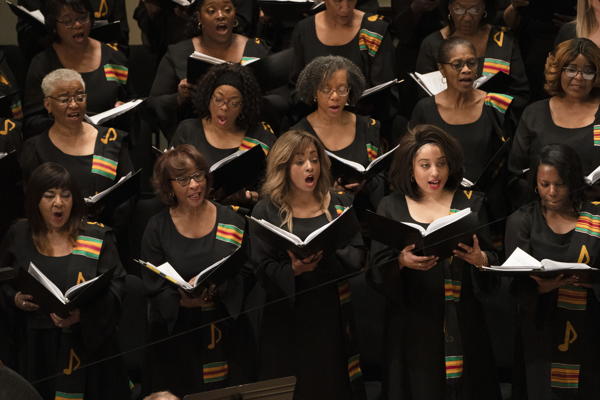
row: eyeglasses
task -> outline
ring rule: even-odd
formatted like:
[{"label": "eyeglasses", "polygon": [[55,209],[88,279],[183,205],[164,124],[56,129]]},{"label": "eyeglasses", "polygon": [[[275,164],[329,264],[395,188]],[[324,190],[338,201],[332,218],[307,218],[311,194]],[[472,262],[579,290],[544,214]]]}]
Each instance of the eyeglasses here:
[{"label": "eyeglasses", "polygon": [[86,101],[87,95],[88,94],[82,93],[84,94],[79,94],[71,96],[62,96],[58,97],[48,96],[47,97],[52,99],[56,101],[60,104],[63,105],[67,105],[71,103],[71,101],[75,101],[77,103],[82,103]]},{"label": "eyeglasses", "polygon": [[242,105],[242,101],[240,100],[227,100],[223,98],[218,98],[214,96],[211,99],[216,106],[219,107],[223,107],[221,106],[226,105],[229,107],[234,108],[238,108]]},{"label": "eyeglasses", "polygon": [[78,21],[81,25],[83,25],[89,23],[90,19],[90,15],[86,13],[78,17],[59,20],[58,19],[55,21],[63,25],[67,28],[73,28]]},{"label": "eyeglasses", "polygon": [[467,13],[472,16],[476,16],[483,13],[484,9],[480,7],[462,8],[464,7],[454,7],[452,9],[454,13],[455,14],[461,16],[466,14]]},{"label": "eyeglasses", "polygon": [[338,96],[343,97],[348,95],[350,90],[351,89],[347,86],[341,86],[336,89],[327,87],[322,87],[318,89],[319,91],[325,95],[330,96],[331,96],[332,93],[336,93]]},{"label": "eyeglasses", "polygon": [[565,67],[564,66],[563,71],[564,71],[566,76],[570,78],[575,78],[579,72],[580,73],[581,73],[583,79],[586,80],[592,80],[596,77],[596,72],[593,68],[589,67],[585,67],[581,70],[576,67],[577,66],[570,65]]},{"label": "eyeglasses", "polygon": [[203,171],[199,171],[191,175],[178,177],[173,179],[170,179],[170,181],[176,181],[180,186],[184,187],[188,186],[190,182],[192,179],[197,183],[202,183],[205,179],[207,174]]},{"label": "eyeglasses", "polygon": [[478,62],[478,60],[474,59],[471,59],[467,60],[459,60],[449,63],[440,63],[446,65],[450,65],[455,71],[460,72],[464,68],[465,64],[469,70],[473,70],[477,68]]}]

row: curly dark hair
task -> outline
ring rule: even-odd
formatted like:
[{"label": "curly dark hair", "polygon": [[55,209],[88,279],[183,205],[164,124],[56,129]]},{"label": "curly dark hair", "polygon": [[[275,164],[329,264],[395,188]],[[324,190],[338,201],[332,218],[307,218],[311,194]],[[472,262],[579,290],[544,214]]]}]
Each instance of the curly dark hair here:
[{"label": "curly dark hair", "polygon": [[[485,12],[480,21],[480,26],[492,23],[496,15],[498,9],[496,0],[484,0]],[[450,32],[454,34],[455,28],[453,21],[450,16],[449,7],[457,0],[443,0],[440,6],[440,10],[448,10],[448,13],[445,18],[447,24],[450,28]]]},{"label": "curly dark hair", "polygon": [[533,161],[531,168],[530,181],[531,187],[535,190],[537,187],[537,174],[540,165],[548,165],[554,167],[557,171],[561,179],[568,188],[569,192],[569,197],[574,211],[580,211],[584,198],[584,193],[587,185],[584,179],[584,174],[582,165],[578,153],[570,146],[563,144],[550,144],[543,147]]},{"label": "curly dark hair", "polygon": [[212,186],[211,176],[209,173],[209,167],[204,157],[193,145],[187,144],[181,144],[174,148],[163,153],[156,161],[151,182],[160,201],[171,208],[177,206],[177,198],[173,195],[173,191],[170,180],[182,175],[190,162],[199,170],[205,172],[207,181],[206,190],[207,194]]},{"label": "curly dark hair", "polygon": [[89,0],[48,0],[43,8],[45,19],[45,25],[49,33],[50,32],[52,41],[57,43],[60,42],[60,38],[57,33],[57,21],[64,6],[65,7],[69,7],[75,12],[81,14],[89,13],[89,26],[92,27],[94,23],[94,10]]},{"label": "curly dark hair", "polygon": [[596,97],[600,95],[600,51],[594,42],[586,38],[578,38],[565,41],[556,46],[555,50],[548,55],[545,66],[545,83],[544,88],[549,95],[554,96],[564,96],[564,90],[561,81],[562,70],[579,55],[583,55],[596,69],[596,74],[593,85],[591,96]]},{"label": "curly dark hair", "polygon": [[436,145],[441,149],[447,160],[449,169],[449,174],[444,190],[456,190],[462,181],[464,171],[463,166],[463,154],[462,149],[458,141],[440,128],[433,125],[423,124],[418,125],[411,129],[403,136],[395,153],[390,170],[389,177],[394,189],[398,190],[414,200],[419,200],[422,194],[416,182],[412,179],[414,174],[413,169],[413,164],[417,153],[421,147],[427,144],[432,144]]},{"label": "curly dark hair", "polygon": [[350,90],[348,101],[350,105],[356,104],[366,87],[366,81],[364,76],[360,69],[351,61],[346,58],[339,56],[322,56],[314,59],[308,64],[304,68],[300,73],[296,83],[296,89],[301,100],[308,105],[312,105],[317,94],[317,90],[325,84],[331,77],[336,72],[340,70],[346,70],[348,83]]},{"label": "curly dark hair", "polygon": [[262,100],[260,87],[251,71],[247,68],[237,64],[225,63],[211,67],[198,83],[197,88],[193,96],[193,103],[196,111],[200,119],[210,118],[209,104],[216,88],[220,77],[227,73],[233,73],[238,75],[241,81],[242,109],[236,121],[237,127],[241,129],[247,129],[257,124],[259,120],[260,112],[260,104]]}]

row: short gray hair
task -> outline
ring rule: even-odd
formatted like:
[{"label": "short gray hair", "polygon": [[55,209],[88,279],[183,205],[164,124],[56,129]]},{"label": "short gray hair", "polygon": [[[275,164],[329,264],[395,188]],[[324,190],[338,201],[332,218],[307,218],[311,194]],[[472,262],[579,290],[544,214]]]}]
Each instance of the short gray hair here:
[{"label": "short gray hair", "polygon": [[61,68],[53,71],[49,73],[44,77],[42,81],[41,86],[44,96],[50,96],[56,87],[58,82],[73,81],[77,81],[81,83],[84,90],[85,90],[85,83],[81,75],[76,71],[71,69]]},{"label": "short gray hair", "polygon": [[356,104],[365,89],[366,83],[365,77],[359,68],[351,61],[346,58],[339,56],[323,56],[313,59],[301,72],[296,83],[296,89],[301,100],[309,105],[313,104],[317,91],[324,83],[328,81],[335,72],[339,70],[347,70],[347,75],[348,83],[350,90],[348,101],[350,105]]},{"label": "short gray hair", "polygon": [[144,400],[179,400],[179,398],[171,393],[167,391],[162,391],[160,392],[156,392],[149,395],[144,398]]}]

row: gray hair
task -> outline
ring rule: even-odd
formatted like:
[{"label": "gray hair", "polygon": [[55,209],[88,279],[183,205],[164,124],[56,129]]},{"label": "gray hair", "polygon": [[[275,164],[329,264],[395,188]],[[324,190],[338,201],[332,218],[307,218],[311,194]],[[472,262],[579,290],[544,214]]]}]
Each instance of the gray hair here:
[{"label": "gray hair", "polygon": [[71,69],[61,68],[53,71],[49,73],[44,77],[42,81],[41,86],[44,96],[50,96],[56,87],[59,82],[72,81],[76,81],[80,82],[85,91],[85,83],[83,79],[79,73]]},{"label": "gray hair", "polygon": [[149,395],[144,398],[144,400],[179,400],[179,398],[171,393],[167,391],[162,391],[160,392],[156,392]]},{"label": "gray hair", "polygon": [[313,59],[301,72],[296,83],[296,89],[301,100],[309,105],[313,104],[317,91],[324,83],[328,81],[335,72],[339,70],[347,70],[347,75],[348,83],[350,90],[348,101],[349,104],[354,105],[358,101],[364,90],[366,85],[366,81],[364,76],[360,69],[351,61],[346,58],[339,56],[323,56]]}]

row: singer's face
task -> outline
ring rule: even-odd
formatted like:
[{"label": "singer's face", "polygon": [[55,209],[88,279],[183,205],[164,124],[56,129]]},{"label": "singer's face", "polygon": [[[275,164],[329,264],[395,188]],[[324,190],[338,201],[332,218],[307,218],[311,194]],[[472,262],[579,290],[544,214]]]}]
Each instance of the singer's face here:
[{"label": "singer's face", "polygon": [[320,159],[316,148],[314,144],[311,144],[303,150],[296,153],[293,157],[289,173],[292,186],[294,191],[307,192],[312,192],[316,188],[320,175]]},{"label": "singer's face", "polygon": [[40,213],[49,231],[56,231],[62,229],[69,219],[72,208],[73,201],[71,192],[69,190],[60,188],[50,188],[43,193],[39,203],[39,207]]},{"label": "singer's face", "polygon": [[567,185],[560,176],[558,170],[553,166],[545,164],[541,164],[538,168],[537,177],[537,191],[540,197],[541,204],[545,209],[555,211],[562,211],[567,210],[571,207],[569,200],[569,189]]},{"label": "singer's face", "polygon": [[440,193],[438,192],[443,190],[448,179],[449,173],[449,166],[445,155],[439,146],[435,144],[428,143],[422,146],[417,152],[413,161],[413,173],[414,179],[420,190],[423,195]]}]

